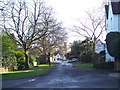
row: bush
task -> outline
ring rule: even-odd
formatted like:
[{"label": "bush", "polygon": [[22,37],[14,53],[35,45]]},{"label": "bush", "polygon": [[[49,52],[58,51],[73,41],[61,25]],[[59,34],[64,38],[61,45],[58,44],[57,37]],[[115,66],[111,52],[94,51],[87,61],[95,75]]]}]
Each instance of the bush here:
[{"label": "bush", "polygon": [[113,69],[114,67],[114,62],[108,62],[104,63],[95,63],[93,64],[94,68],[107,69]]},{"label": "bush", "polygon": [[29,62],[36,62],[37,60],[36,56],[30,56],[29,60],[31,61]]},{"label": "bush", "polygon": [[46,57],[43,55],[39,55],[41,56],[37,57],[37,60],[38,64],[46,64],[47,62],[46,61]]},{"label": "bush", "polygon": [[83,53],[81,56],[80,61],[84,63],[91,63],[92,61],[92,53]]},{"label": "bush", "polygon": [[106,39],[106,44],[108,53],[113,57],[118,58],[119,60],[120,56],[120,32],[111,32],[107,34]]},{"label": "bush", "polygon": [[4,57],[2,60],[2,67],[5,67],[3,68],[10,70],[8,71],[12,71],[17,70],[18,66],[17,65],[17,61],[15,56],[13,55],[9,55],[8,57]]},{"label": "bush", "polygon": [[105,63],[106,61],[105,60],[105,56],[104,51],[99,52],[101,53],[95,53],[94,56],[94,63]]},{"label": "bush", "polygon": [[33,55],[29,57],[30,65],[34,66],[32,65],[34,64],[32,63],[37,62],[37,60],[36,56]]},{"label": "bush", "polygon": [[23,52],[18,50],[16,51],[14,51],[14,50],[10,52],[16,57],[17,61],[18,70],[21,70],[25,68],[25,57]]},{"label": "bush", "polygon": [[18,64],[18,70],[24,70],[25,68],[25,62],[23,61],[19,61]]}]

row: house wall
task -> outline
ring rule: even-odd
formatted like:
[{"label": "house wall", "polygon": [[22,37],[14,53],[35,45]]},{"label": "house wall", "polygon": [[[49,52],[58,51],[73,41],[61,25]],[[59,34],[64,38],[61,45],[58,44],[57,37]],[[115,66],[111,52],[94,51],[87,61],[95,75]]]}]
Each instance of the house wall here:
[{"label": "house wall", "polygon": [[118,30],[120,33],[120,15],[118,15]]},{"label": "house wall", "polygon": [[113,15],[111,23],[111,30],[110,28],[109,33],[111,31],[115,32],[116,30],[118,33],[119,27],[119,21],[118,23],[119,17],[120,15]]},{"label": "house wall", "polygon": [[109,1],[109,9],[108,16],[108,20],[106,20],[106,23],[107,31],[105,32],[110,33],[108,32],[113,32],[117,31],[118,32],[119,31],[120,33],[120,21],[119,23],[120,19],[120,15],[119,14],[115,14],[113,15],[112,7],[110,2],[112,1],[110,0]]},{"label": "house wall", "polygon": [[108,32],[118,31],[118,15],[113,15],[111,4],[109,2],[109,13],[108,11],[109,15],[108,13],[108,20],[107,18],[106,23],[107,31],[105,32],[110,33]]}]

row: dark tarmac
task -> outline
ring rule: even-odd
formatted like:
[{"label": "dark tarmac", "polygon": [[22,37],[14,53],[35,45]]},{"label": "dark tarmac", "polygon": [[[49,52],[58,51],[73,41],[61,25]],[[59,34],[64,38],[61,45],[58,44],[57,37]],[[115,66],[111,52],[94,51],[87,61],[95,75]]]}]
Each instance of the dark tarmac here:
[{"label": "dark tarmac", "polygon": [[73,66],[73,65],[69,63],[69,64],[66,62],[64,61],[60,63],[52,70],[47,75],[43,76],[39,76],[28,78],[16,80],[10,80],[2,81],[2,88],[45,88],[43,89],[48,88],[118,88],[120,85],[118,78],[110,76],[111,73],[114,73],[114,71],[110,70],[91,69],[87,69],[77,68]]}]

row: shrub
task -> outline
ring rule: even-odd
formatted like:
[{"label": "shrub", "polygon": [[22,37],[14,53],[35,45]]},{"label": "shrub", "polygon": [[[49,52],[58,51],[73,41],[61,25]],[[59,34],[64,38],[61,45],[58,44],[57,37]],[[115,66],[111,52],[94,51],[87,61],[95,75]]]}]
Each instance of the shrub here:
[{"label": "shrub", "polygon": [[119,61],[120,55],[120,32],[111,32],[107,34],[106,39],[106,44],[108,52],[110,55],[118,59]]},{"label": "shrub", "polygon": [[37,60],[36,56],[33,55],[29,57],[30,67],[34,66],[34,64],[32,63],[37,62]]},{"label": "shrub", "polygon": [[8,57],[4,57],[2,60],[2,67],[5,67],[3,68],[10,70],[8,71],[12,71],[17,70],[18,66],[17,65],[17,61],[15,56],[13,55],[9,55]]},{"label": "shrub", "polygon": [[41,56],[37,57],[37,60],[38,64],[46,64],[47,62],[46,61],[46,57],[43,55],[39,55]]},{"label": "shrub", "polygon": [[94,63],[93,67],[94,65],[94,68],[107,69],[113,69],[114,67],[114,62],[108,62],[104,63]]},{"label": "shrub", "polygon": [[91,63],[92,61],[92,53],[83,53],[81,56],[80,61],[84,63]]},{"label": "shrub", "polygon": [[18,50],[17,51],[13,50],[11,52],[16,58],[17,62],[18,70],[20,70],[24,69],[25,65],[25,57],[23,52]]},{"label": "shrub", "polygon": [[37,60],[36,56],[33,55],[29,57],[30,64],[31,63],[38,61]]},{"label": "shrub", "polygon": [[95,53],[94,56],[94,63],[105,63],[106,62],[105,59],[105,51],[103,50],[104,51],[100,51],[100,53]]}]

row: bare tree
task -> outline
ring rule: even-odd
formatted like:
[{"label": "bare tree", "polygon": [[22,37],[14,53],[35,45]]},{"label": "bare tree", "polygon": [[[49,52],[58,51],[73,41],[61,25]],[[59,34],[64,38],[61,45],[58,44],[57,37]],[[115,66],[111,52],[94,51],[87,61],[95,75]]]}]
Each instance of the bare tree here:
[{"label": "bare tree", "polygon": [[52,16],[53,15],[49,13],[53,13],[51,12],[50,12],[47,14],[46,12],[43,16],[43,20],[45,23],[46,28],[47,32],[44,37],[41,38],[38,43],[38,47],[42,48],[40,47],[42,47],[43,51],[43,53],[47,60],[47,56],[49,53],[49,56],[54,49],[55,48],[59,46],[64,42],[66,38],[66,34],[65,30],[62,26],[62,23],[60,23]]},{"label": "bare tree", "polygon": [[26,68],[29,68],[29,59],[28,57],[30,48],[32,48],[32,45],[38,40],[44,36],[47,31],[45,25],[44,27],[44,22],[42,20],[42,16],[44,13],[48,8],[46,7],[45,6],[44,2],[40,1],[42,0],[32,0],[32,1],[29,6],[28,2],[23,1],[25,0],[21,1],[23,0],[18,1],[20,0],[16,0],[14,1],[9,1],[9,4],[7,1],[7,4],[3,4],[6,6],[3,9],[2,13],[3,21],[3,25],[4,29],[8,34],[11,37],[17,42],[19,46],[23,48],[25,56],[26,62],[25,64]]},{"label": "bare tree", "polygon": [[88,17],[88,18],[83,21],[79,19],[78,22],[80,23],[78,25],[74,25],[73,27],[74,29],[72,31],[77,33],[78,35],[83,37],[87,39],[88,40],[89,38],[89,41],[93,42],[93,51],[92,49],[93,53],[93,57],[94,55],[95,49],[95,45],[102,34],[105,30],[105,18],[104,13],[102,9],[103,8],[97,8],[99,9],[94,9],[92,12],[88,11],[90,12],[86,12],[86,13]]},{"label": "bare tree", "polygon": [[72,31],[77,33],[78,35],[90,40],[91,41],[93,42],[93,54],[95,51],[95,45],[99,38],[105,30],[105,18],[104,13],[101,8],[97,9],[96,9],[91,12],[89,11],[90,12],[86,12],[86,13],[88,17],[88,18],[83,21],[79,19],[78,22],[80,23],[78,25],[74,25],[73,27],[74,29]]}]

